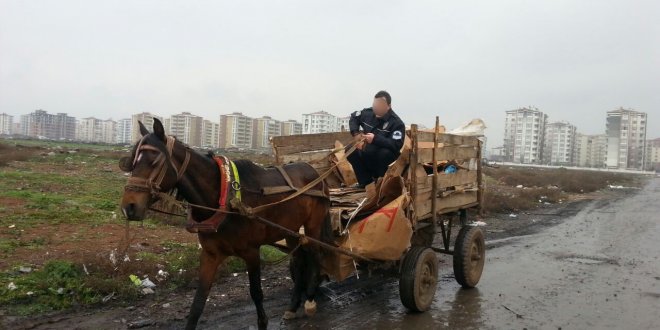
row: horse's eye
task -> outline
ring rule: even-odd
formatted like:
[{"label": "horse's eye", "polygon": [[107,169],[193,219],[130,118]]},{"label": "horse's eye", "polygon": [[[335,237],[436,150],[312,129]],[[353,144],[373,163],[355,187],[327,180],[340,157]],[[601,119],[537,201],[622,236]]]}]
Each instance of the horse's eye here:
[{"label": "horse's eye", "polygon": [[125,156],[119,160],[119,168],[125,172],[131,172],[132,170],[132,161],[131,157]]}]

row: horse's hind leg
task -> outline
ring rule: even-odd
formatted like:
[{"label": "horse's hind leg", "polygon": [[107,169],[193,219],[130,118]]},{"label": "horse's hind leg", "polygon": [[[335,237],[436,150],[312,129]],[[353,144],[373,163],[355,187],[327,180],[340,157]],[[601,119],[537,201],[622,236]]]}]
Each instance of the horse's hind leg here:
[{"label": "horse's hind leg", "polygon": [[296,317],[296,313],[301,303],[301,296],[303,292],[305,280],[305,271],[304,273],[305,265],[305,253],[302,248],[299,248],[293,253],[292,258],[291,277],[294,283],[294,287],[291,294],[291,298],[288,310],[287,310],[283,316],[283,319],[292,319]]},{"label": "horse's hind leg", "polygon": [[247,250],[245,254],[240,256],[246,261],[250,286],[250,294],[257,311],[259,329],[267,329],[268,319],[263,306],[263,293],[261,285],[261,270],[259,248]]},{"label": "horse's hind leg", "polygon": [[320,253],[317,247],[313,246],[305,246],[305,262],[306,266],[305,273],[305,292],[307,300],[304,305],[306,315],[312,316],[316,313],[317,309],[315,298],[320,282]]},{"label": "horse's hind leg", "polygon": [[[305,252],[305,265],[305,293],[307,299],[305,303],[305,313],[309,316],[313,316],[317,310],[315,299],[321,280],[321,265],[322,259],[321,246],[314,244],[309,244],[303,247]],[[313,208],[320,212],[313,216],[309,219],[320,219],[320,221],[309,221],[305,226],[305,234],[312,238],[323,241],[332,241],[332,229],[330,225],[327,208],[328,204]]]},{"label": "horse's hind leg", "polygon": [[186,326],[186,329],[195,329],[202,313],[219,265],[226,257],[223,255],[212,249],[211,250],[204,248],[200,258],[200,265],[199,284],[191,307]]}]

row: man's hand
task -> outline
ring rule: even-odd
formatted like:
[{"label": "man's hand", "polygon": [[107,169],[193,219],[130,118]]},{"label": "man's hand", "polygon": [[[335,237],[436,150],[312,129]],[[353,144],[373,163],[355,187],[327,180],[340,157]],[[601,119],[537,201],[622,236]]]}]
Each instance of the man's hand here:
[{"label": "man's hand", "polygon": [[365,135],[361,132],[354,135],[355,146],[357,150],[363,150],[365,145],[365,139],[364,141]]},{"label": "man's hand", "polygon": [[365,138],[365,142],[369,144],[371,144],[374,138],[374,134],[372,133],[366,133],[368,134],[364,134],[363,137]]}]

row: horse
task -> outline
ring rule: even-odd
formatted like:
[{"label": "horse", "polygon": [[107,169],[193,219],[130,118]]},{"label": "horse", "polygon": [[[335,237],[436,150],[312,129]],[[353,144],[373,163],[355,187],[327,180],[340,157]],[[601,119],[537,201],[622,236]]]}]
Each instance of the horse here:
[{"label": "horse", "polygon": [[[190,204],[188,211],[189,231],[197,233],[201,249],[198,286],[187,318],[186,329],[195,329],[203,311],[219,265],[229,256],[237,256],[245,261],[249,277],[250,295],[256,308],[259,329],[267,329],[268,319],[262,303],[260,246],[274,243],[285,238],[292,255],[291,268],[294,285],[288,307],[282,317],[286,319],[294,318],[304,296],[306,300],[304,306],[305,313],[310,316],[316,312],[315,298],[321,279],[321,259],[323,251],[316,245],[304,244],[304,240],[288,236],[284,231],[237,212],[225,200],[232,197],[243,205],[254,207],[265,206],[256,215],[297,233],[302,226],[307,237],[331,243],[328,188],[322,180],[312,188],[318,194],[306,193],[287,199],[291,195],[283,190],[276,190],[270,194],[263,193],[270,187],[290,187],[294,190],[314,182],[320,175],[308,164],[299,162],[288,164],[278,168],[260,166],[248,160],[239,160],[232,162],[225,158],[215,156],[210,152],[205,155],[193,150],[173,137],[166,135],[162,123],[154,118],[153,134],[139,121],[139,128],[142,136],[132,149],[131,156],[120,160],[120,169],[131,173],[121,199],[121,210],[128,221],[144,220],[147,209],[164,193],[176,189],[178,195]],[[207,223],[209,219],[213,220],[211,227]]]}]

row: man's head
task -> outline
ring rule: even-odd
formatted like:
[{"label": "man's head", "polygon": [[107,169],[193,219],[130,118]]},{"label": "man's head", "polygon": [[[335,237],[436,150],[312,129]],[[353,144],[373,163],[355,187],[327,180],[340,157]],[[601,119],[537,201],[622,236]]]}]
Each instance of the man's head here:
[{"label": "man's head", "polygon": [[391,96],[387,91],[381,90],[374,96],[373,106],[372,106],[374,114],[378,117],[384,116],[391,108]]}]

